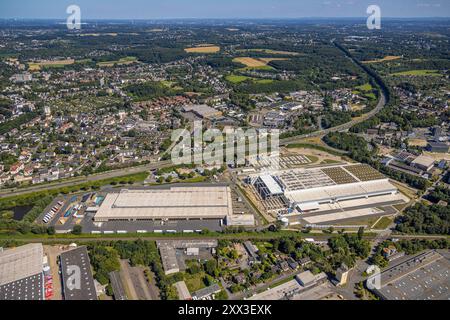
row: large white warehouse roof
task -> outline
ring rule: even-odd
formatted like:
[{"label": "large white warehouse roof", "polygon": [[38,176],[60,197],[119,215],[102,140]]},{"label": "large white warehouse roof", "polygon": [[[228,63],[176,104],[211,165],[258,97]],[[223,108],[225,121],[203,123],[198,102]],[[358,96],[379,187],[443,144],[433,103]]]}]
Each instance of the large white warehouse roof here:
[{"label": "large white warehouse roof", "polygon": [[169,189],[123,190],[118,193],[111,193],[107,195],[105,199],[94,218],[95,221],[146,219],[222,219],[233,214],[230,188],[226,186],[216,186],[214,187],[174,187]]}]

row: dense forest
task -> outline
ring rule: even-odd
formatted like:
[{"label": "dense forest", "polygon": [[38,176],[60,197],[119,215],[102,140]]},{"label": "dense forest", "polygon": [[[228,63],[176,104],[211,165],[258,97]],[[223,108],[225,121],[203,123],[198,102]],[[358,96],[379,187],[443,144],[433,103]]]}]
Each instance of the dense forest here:
[{"label": "dense forest", "polygon": [[416,204],[416,205],[405,210],[404,215],[398,218],[397,222],[398,224],[396,228],[399,232],[408,233],[445,234],[450,235],[449,229],[450,223],[450,210],[448,206],[433,205],[431,206],[420,204]]},{"label": "dense forest", "polygon": [[148,100],[161,97],[168,96],[172,96],[177,93],[173,90],[158,82],[146,82],[144,83],[128,85],[125,89],[135,100],[140,101]]}]

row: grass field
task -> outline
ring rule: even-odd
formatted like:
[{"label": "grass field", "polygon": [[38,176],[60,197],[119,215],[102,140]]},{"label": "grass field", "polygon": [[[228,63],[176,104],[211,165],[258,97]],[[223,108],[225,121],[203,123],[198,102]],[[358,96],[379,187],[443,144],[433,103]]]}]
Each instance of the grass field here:
[{"label": "grass field", "polygon": [[441,75],[438,70],[409,70],[411,71],[407,71],[390,74],[393,76],[441,76]]},{"label": "grass field", "polygon": [[259,84],[269,84],[274,82],[274,80],[270,79],[263,79],[259,80],[254,81]]},{"label": "grass field", "polygon": [[75,63],[75,59],[67,59],[65,60],[43,61],[33,63],[29,63],[29,71],[38,71],[42,69],[43,68],[59,68],[63,67],[67,65],[71,65]]},{"label": "grass field", "polygon": [[383,230],[387,228],[392,224],[393,220],[392,218],[388,217],[384,216],[386,217],[381,217],[372,228],[378,230]]},{"label": "grass field", "polygon": [[213,46],[211,45],[207,46],[203,45],[199,45],[199,46],[185,49],[185,52],[190,53],[216,53],[220,51],[222,49],[218,46]]},{"label": "grass field", "polygon": [[372,91],[373,89],[372,85],[368,83],[365,84],[357,87],[356,88],[357,90],[365,92]]},{"label": "grass field", "polygon": [[241,52],[246,52],[244,51],[251,52],[259,52],[276,55],[286,55],[297,56],[301,55],[301,54],[297,52],[281,51],[274,50],[268,49],[249,49],[245,50],[238,50]]},{"label": "grass field", "polygon": [[184,281],[185,281],[187,287],[190,292],[194,292],[201,289],[205,287],[205,285],[203,281],[205,275],[204,271],[196,274],[192,275],[188,273],[185,273]]},{"label": "grass field", "polygon": [[253,81],[254,83],[263,84],[268,84],[274,82],[274,80],[270,79],[257,79],[245,76],[239,75],[235,75],[233,74],[226,77],[226,80],[234,84],[238,84],[243,82],[249,80]]},{"label": "grass field", "polygon": [[390,180],[391,183],[399,189],[399,191],[410,199],[416,199],[417,197],[417,190],[416,190],[394,180]]},{"label": "grass field", "polygon": [[246,76],[234,75],[230,75],[226,77],[226,80],[234,84],[237,84],[245,81],[250,79],[252,79]]},{"label": "grass field", "polygon": [[403,58],[400,56],[387,56],[381,59],[372,60],[368,61],[363,61],[364,64],[380,63],[388,61],[392,61],[397,60]]},{"label": "grass field", "polygon": [[122,58],[116,61],[110,61],[100,62],[96,64],[100,67],[112,67],[115,65],[124,65],[131,64],[137,62],[137,58],[133,57],[124,57],[126,58]]}]

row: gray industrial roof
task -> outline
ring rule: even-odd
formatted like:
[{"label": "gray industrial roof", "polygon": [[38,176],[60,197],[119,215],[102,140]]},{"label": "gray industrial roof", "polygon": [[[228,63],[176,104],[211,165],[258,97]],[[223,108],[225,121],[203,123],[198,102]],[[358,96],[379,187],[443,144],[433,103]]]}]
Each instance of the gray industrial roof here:
[{"label": "gray industrial roof", "polygon": [[197,299],[202,299],[216,293],[220,292],[221,290],[220,286],[218,284],[214,284],[214,285],[199,290],[195,292],[194,291],[193,297]]},{"label": "gray industrial roof", "polygon": [[435,251],[428,251],[393,266],[388,269],[381,274],[381,280],[382,288],[373,291],[382,298],[388,300],[446,300],[450,299],[449,281],[450,277],[450,263],[448,253],[444,255]]},{"label": "gray industrial roof", "polygon": [[43,273],[41,273],[22,279],[0,286],[0,301],[7,300],[44,300],[44,294],[43,281],[44,283]]},{"label": "gray industrial roof", "polygon": [[29,244],[12,249],[8,249],[0,253],[0,286],[19,280],[33,276],[42,272],[43,268],[43,248],[42,244],[39,243],[35,244]]}]

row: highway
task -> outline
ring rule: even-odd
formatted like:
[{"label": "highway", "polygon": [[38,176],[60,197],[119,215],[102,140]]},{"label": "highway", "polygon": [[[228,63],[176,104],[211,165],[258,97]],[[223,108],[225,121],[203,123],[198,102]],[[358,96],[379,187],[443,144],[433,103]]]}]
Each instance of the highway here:
[{"label": "highway", "polygon": [[[117,170],[91,175],[87,177],[78,177],[69,179],[59,182],[41,185],[20,188],[6,189],[0,190],[0,198],[15,196],[29,193],[37,191],[49,190],[72,186],[78,184],[119,177],[127,175],[145,172],[156,169],[169,167],[174,164],[168,159],[167,161],[161,161],[150,164],[125,169]],[[343,50],[334,42],[332,42],[337,48],[341,50],[358,66],[368,74],[371,78],[375,80],[380,87],[380,98],[376,107],[371,111],[352,121],[335,127],[317,131],[309,134],[280,139],[280,146],[284,146],[295,143],[302,139],[314,137],[322,137],[332,132],[341,132],[349,130],[353,126],[363,122],[377,115],[385,106],[387,102],[387,94],[383,89],[385,86],[380,79],[375,78],[364,68],[360,62]]]}]

